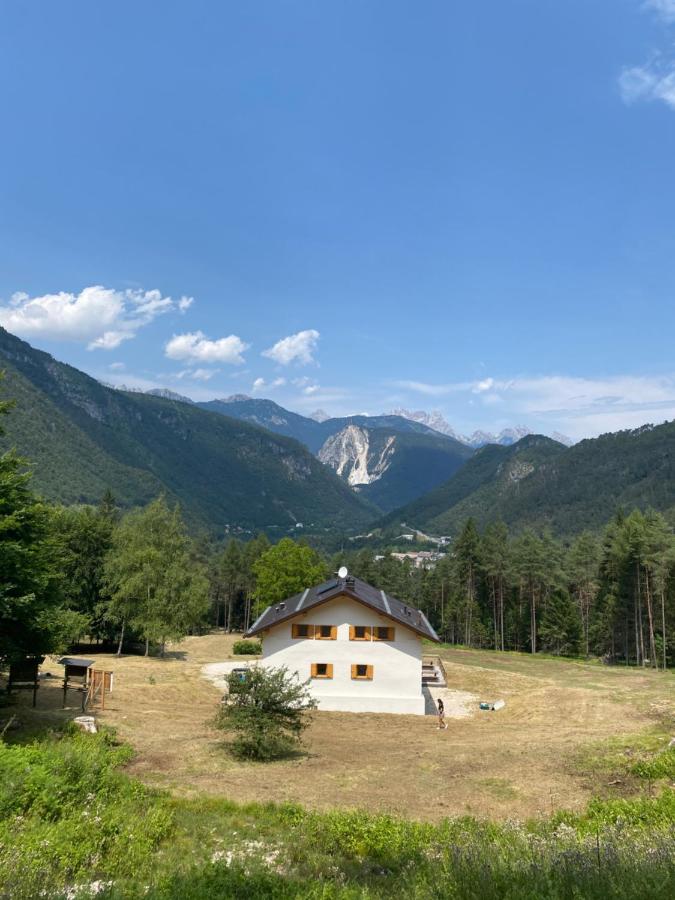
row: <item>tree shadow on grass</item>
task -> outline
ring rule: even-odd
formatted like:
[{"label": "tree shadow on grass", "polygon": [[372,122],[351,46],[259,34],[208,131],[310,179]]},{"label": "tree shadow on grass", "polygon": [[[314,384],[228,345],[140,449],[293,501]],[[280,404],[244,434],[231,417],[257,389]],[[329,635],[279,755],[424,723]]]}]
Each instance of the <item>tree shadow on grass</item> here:
[{"label": "tree shadow on grass", "polygon": [[243,764],[258,765],[264,765],[282,762],[301,761],[305,761],[318,758],[319,754],[312,752],[301,745],[269,759],[262,760],[241,756],[236,753],[233,748],[233,742],[225,738],[217,742],[216,747],[224,753],[230,759]]}]

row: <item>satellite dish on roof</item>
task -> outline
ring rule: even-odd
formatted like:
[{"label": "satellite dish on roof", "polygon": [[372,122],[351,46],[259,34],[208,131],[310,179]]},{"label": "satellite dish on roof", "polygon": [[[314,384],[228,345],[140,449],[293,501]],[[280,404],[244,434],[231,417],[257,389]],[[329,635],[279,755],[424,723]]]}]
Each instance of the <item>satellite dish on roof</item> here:
[{"label": "satellite dish on roof", "polygon": [[348,570],[346,566],[341,566],[339,569],[337,575],[338,573],[339,578],[344,579],[346,578],[348,574]]}]

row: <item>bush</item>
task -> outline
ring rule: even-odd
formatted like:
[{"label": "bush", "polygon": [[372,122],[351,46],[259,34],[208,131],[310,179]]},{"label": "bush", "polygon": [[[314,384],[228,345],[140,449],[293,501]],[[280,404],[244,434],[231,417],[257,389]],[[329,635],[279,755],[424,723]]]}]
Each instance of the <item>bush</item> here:
[{"label": "bush", "polygon": [[133,876],[173,829],[173,818],[166,799],[123,775],[117,768],[131,758],[131,748],[117,745],[109,732],[95,735],[77,733],[48,739],[27,746],[0,744],[0,897],[31,898],[44,894],[44,887],[92,879],[92,871],[107,876]]},{"label": "bush", "polygon": [[652,759],[647,761],[638,762],[632,767],[632,771],[641,778],[652,780],[664,779],[666,778],[675,781],[675,747],[669,747]]},{"label": "bush", "polygon": [[247,671],[245,679],[241,679],[238,673],[231,673],[227,680],[229,694],[216,719],[216,726],[236,734],[231,746],[232,752],[239,758],[259,760],[270,760],[288,755],[297,747],[302,732],[308,723],[306,712],[316,707],[316,702],[311,696],[308,686],[309,682],[301,682],[296,674],[289,673],[285,667],[273,669],[256,666]]},{"label": "bush", "polygon": [[233,646],[233,653],[236,655],[260,655],[262,652],[262,645],[260,641],[254,640],[243,639],[235,642]]}]

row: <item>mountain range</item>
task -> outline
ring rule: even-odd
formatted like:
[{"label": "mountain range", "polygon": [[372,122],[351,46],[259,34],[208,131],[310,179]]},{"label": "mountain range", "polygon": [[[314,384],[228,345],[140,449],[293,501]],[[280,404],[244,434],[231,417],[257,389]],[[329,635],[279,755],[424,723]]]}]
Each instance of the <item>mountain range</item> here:
[{"label": "mountain range", "polygon": [[530,526],[538,529],[549,528],[560,535],[571,535],[586,529],[598,530],[619,510],[653,507],[675,520],[675,421],[660,425],[614,433],[582,441],[570,447],[540,435],[529,435],[510,446],[488,445],[478,450],[456,474],[441,485],[387,517],[379,524],[398,529],[402,522],[431,534],[454,535],[470,515],[480,527],[499,518],[516,530]]},{"label": "mountain range", "polygon": [[[392,415],[400,416],[425,425],[441,433],[449,436],[473,448],[477,449],[488,444],[512,445],[533,432],[526,426],[522,425],[503,429],[498,432],[488,432],[478,429],[468,436],[457,433],[451,426],[440,411],[436,410],[429,412],[421,410],[414,411],[403,408],[398,408],[392,411]],[[552,439],[569,446],[573,443],[571,439],[557,431],[550,435]]]},{"label": "mountain range", "polygon": [[110,388],[0,329],[0,394],[16,400],[0,440],[0,451],[13,446],[31,462],[35,486],[47,499],[67,504],[96,502],[109,487],[124,507],[142,504],[161,493],[180,503],[190,522],[217,534],[234,529],[266,529],[272,534],[306,529],[353,532],[364,527],[399,530],[401,524],[435,535],[454,535],[469,515],[481,526],[500,517],[515,530],[528,526],[546,528],[563,535],[600,527],[619,510],[651,506],[675,519],[675,422],[586,439],[570,447],[549,437],[528,434],[512,443],[489,443],[476,449],[407,415],[359,416],[318,420],[285,410],[273,401],[239,396],[197,403],[166,389],[147,393]]},{"label": "mountain range", "polygon": [[377,511],[296,440],[199,406],[162,397],[111,389],[72,367],[59,362],[0,328],[0,368],[6,373],[0,387],[3,396],[16,400],[16,406],[4,420],[5,435],[0,437],[0,450],[14,446],[31,461],[34,487],[48,499],[68,504],[97,502],[110,487],[122,506],[142,505],[162,492],[180,504],[190,522],[221,534],[230,527],[289,530],[300,524],[318,529],[352,529],[372,520]]}]

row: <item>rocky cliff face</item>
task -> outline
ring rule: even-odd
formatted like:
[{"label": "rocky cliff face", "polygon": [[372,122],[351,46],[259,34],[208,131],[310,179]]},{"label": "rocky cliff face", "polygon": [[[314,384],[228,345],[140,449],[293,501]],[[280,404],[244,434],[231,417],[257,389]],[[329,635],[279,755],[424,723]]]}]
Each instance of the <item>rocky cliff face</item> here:
[{"label": "rocky cliff face", "polygon": [[327,439],[319,451],[318,456],[319,460],[330,467],[353,487],[370,484],[380,479],[390,466],[396,445],[396,435],[390,435],[383,439],[373,441],[368,430],[356,425],[348,425],[340,431]]}]

